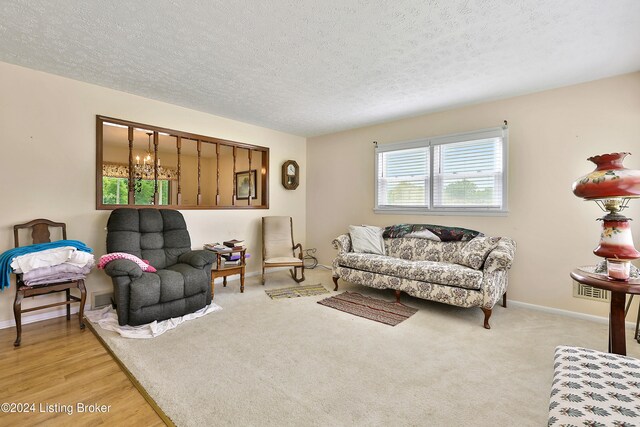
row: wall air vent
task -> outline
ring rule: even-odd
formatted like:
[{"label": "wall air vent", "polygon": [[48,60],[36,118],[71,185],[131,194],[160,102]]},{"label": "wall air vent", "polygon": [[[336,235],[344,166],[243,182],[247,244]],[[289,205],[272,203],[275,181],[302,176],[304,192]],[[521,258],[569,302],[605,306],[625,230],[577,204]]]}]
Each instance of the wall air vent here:
[{"label": "wall air vent", "polygon": [[92,293],[92,303],[91,305],[93,309],[101,308],[111,304],[114,296],[112,292],[107,292],[103,293]]},{"label": "wall air vent", "polygon": [[610,302],[610,295],[609,291],[578,283],[574,281],[573,284],[573,296],[577,298],[581,298],[586,299],[604,302]]}]

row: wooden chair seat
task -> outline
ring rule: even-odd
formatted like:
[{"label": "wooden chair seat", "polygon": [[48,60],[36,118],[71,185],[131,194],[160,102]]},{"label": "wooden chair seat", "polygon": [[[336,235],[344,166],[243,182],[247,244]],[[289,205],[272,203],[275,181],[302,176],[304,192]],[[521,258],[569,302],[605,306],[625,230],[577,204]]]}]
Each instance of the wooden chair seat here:
[{"label": "wooden chair seat", "polygon": [[293,257],[275,257],[268,259],[264,260],[265,265],[266,264],[272,264],[298,266],[303,264],[303,261],[297,258]]}]

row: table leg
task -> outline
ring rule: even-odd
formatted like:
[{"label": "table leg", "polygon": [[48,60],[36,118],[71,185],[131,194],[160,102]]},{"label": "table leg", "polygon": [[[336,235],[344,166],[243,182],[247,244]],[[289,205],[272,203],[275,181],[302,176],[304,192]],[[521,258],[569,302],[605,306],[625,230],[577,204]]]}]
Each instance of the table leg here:
[{"label": "table leg", "polygon": [[14,303],[14,312],[16,327],[17,337],[14,343],[14,346],[20,346],[21,340],[21,314],[22,312],[21,307],[21,303],[24,297],[24,292],[16,289],[16,293]]},{"label": "table leg", "polygon": [[640,343],[640,336],[639,332],[640,322],[640,308],[639,306],[638,312],[635,329],[634,336],[637,342]]},{"label": "table leg", "polygon": [[[70,310],[71,312],[71,306],[70,304],[66,304],[66,311],[67,315],[66,316],[67,320],[70,320],[71,316]],[[66,300],[67,302],[71,301],[70,295],[70,289],[66,289],[65,292],[66,296]]]},{"label": "table leg", "polygon": [[622,355],[626,355],[625,324],[625,304],[626,294],[623,292],[617,292],[611,291],[611,297],[609,331],[609,338],[610,342],[609,349],[610,352]]},{"label": "table leg", "polygon": [[83,279],[79,279],[77,283],[81,293],[81,297],[79,311],[79,321],[80,329],[84,329],[85,328],[84,317],[84,309],[86,301],[86,287]]},{"label": "table leg", "polygon": [[227,279],[225,275],[223,278],[223,287],[226,287],[227,283]]},{"label": "table leg", "polygon": [[244,291],[244,282],[245,272],[244,268],[242,268],[240,274],[240,281],[241,286],[240,288],[242,294]]}]

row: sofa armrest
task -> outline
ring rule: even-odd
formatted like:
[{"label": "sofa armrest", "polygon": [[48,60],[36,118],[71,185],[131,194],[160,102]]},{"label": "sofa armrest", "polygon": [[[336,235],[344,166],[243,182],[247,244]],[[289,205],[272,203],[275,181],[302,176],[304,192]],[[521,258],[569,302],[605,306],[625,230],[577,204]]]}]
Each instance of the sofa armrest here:
[{"label": "sofa armrest", "polygon": [[347,234],[343,234],[333,239],[332,243],[335,249],[339,250],[339,254],[342,253],[350,252],[352,247],[351,244],[351,239],[349,235]]},{"label": "sofa armrest", "polygon": [[132,261],[128,259],[116,259],[106,264],[104,268],[105,273],[111,277],[116,277],[127,276],[132,279],[138,278],[142,276],[142,270],[139,265]]},{"label": "sofa armrest", "polygon": [[490,272],[501,269],[506,270],[510,269],[514,259],[516,247],[515,241],[509,238],[502,237],[498,244],[488,255],[483,268],[484,272]]},{"label": "sofa armrest", "polygon": [[207,265],[211,265],[215,261],[217,256],[214,252],[207,250],[192,250],[192,251],[182,254],[178,259],[179,262],[188,264],[195,268],[204,269]]}]

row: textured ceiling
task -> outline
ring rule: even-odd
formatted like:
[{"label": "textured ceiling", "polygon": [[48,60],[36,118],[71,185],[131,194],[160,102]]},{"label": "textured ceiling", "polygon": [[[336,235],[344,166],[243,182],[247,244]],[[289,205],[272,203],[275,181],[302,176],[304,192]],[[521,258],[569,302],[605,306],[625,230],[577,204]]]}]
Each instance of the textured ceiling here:
[{"label": "textured ceiling", "polygon": [[414,0],[301,0],[237,1],[189,0],[99,1],[1,0],[0,5],[0,60],[307,137],[429,112],[640,70],[640,1],[636,0]]}]

